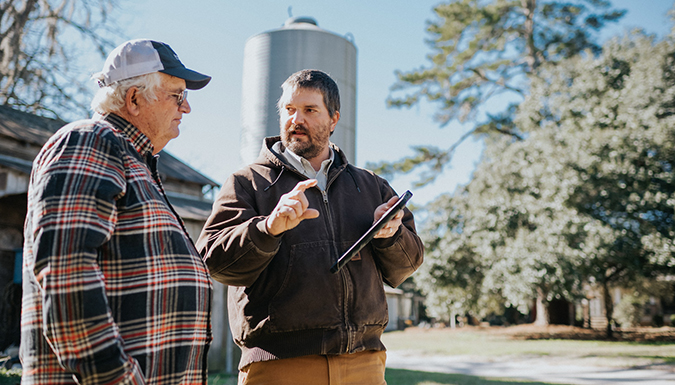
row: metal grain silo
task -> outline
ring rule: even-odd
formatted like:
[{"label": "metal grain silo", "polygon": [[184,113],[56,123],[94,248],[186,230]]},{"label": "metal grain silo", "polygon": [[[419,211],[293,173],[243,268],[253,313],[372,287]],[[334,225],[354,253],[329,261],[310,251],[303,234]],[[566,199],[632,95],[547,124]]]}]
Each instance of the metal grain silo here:
[{"label": "metal grain silo", "polygon": [[258,157],[264,137],[279,135],[279,120],[276,104],[282,93],[281,84],[293,73],[303,69],[319,69],[329,74],[338,83],[341,99],[341,118],[330,140],[343,150],[351,163],[355,164],[356,112],[356,47],[349,39],[319,28],[314,18],[297,17],[287,20],[283,27],[253,36],[247,40],[244,53],[242,105],[241,159],[244,165],[251,163]]}]

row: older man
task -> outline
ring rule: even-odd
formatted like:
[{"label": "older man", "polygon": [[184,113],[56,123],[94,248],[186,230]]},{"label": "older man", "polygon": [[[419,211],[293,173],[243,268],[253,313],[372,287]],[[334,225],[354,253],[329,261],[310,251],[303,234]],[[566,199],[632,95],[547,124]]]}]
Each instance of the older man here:
[{"label": "older man", "polygon": [[29,187],[24,249],[22,331],[20,353],[23,366],[22,384],[207,384],[206,353],[211,340],[210,321],[211,282],[207,270],[188,235],[182,222],[168,201],[157,173],[158,152],[178,134],[182,115],[191,112],[186,89],[201,89],[210,81],[210,77],[186,68],[167,44],[149,40],[133,40],[120,45],[109,56],[102,71],[93,76],[101,86],[91,105],[97,113],[93,119],[74,122],[61,128],[46,144],[35,159]]},{"label": "older man", "polygon": [[335,274],[330,271],[340,254],[350,247],[398,198],[386,181],[371,172],[349,164],[344,153],[328,141],[340,118],[340,104],[337,84],[324,71],[304,70],[290,76],[283,85],[283,94],[279,101],[280,137],[266,138],[260,156],[256,162],[235,173],[223,186],[197,245],[205,257],[213,278],[229,286],[229,315],[235,341],[242,349],[239,384],[309,385],[384,384],[385,348],[379,339],[389,319],[383,283],[396,287],[419,267],[423,258],[422,243],[416,233],[412,213],[406,209],[393,218],[360,253]]}]

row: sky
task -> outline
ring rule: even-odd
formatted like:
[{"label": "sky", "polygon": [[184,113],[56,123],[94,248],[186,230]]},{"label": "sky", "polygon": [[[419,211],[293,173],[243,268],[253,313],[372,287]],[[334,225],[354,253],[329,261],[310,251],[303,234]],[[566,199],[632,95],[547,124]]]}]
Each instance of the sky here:
[{"label": "sky", "polygon": [[[433,8],[439,0],[247,0],[243,1],[217,0],[192,1],[164,0],[133,1],[121,0],[117,14],[127,38],[148,38],[168,43],[187,67],[213,76],[211,83],[202,90],[190,92],[189,97],[192,112],[184,116],[180,136],[169,143],[166,150],[220,184],[233,172],[240,168],[239,152],[243,59],[244,45],[251,36],[281,27],[289,16],[309,16],[316,20],[319,27],[341,36],[352,35],[357,49],[357,72],[356,165],[363,167],[368,162],[393,161],[412,154],[411,146],[432,144],[444,149],[455,142],[468,128],[455,123],[441,127],[433,120],[434,104],[422,103],[409,109],[394,109],[386,107],[386,100],[396,79],[395,70],[409,71],[429,65],[426,55],[431,51],[425,42],[427,21],[434,18]],[[629,11],[621,22],[604,32],[604,38],[631,28],[638,27],[662,37],[672,28],[667,14],[674,0],[613,0],[615,7]],[[460,147],[448,169],[436,182],[424,188],[414,189],[413,204],[421,205],[444,192],[453,192],[457,186],[468,182],[482,149],[480,142],[469,140]],[[389,180],[398,193],[410,188],[416,177],[398,177]]]}]

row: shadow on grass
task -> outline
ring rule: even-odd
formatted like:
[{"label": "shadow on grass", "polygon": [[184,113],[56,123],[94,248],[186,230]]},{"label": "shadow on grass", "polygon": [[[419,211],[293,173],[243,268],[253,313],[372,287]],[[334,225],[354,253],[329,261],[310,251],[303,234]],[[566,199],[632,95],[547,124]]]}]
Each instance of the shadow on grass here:
[{"label": "shadow on grass", "polygon": [[385,374],[387,385],[509,385],[516,384],[539,385],[553,385],[553,383],[537,382],[522,380],[490,378],[456,374],[439,373],[399,369],[387,368]]},{"label": "shadow on grass", "polygon": [[671,364],[669,365],[675,364],[675,357],[671,356],[640,356],[642,357],[651,359],[656,360],[663,360],[665,364]]},{"label": "shadow on grass", "polygon": [[21,375],[22,371],[20,369],[16,369],[8,370],[3,367],[0,367],[0,385],[19,385],[21,380]]},{"label": "shadow on grass", "polygon": [[[437,373],[400,369],[387,368],[385,374],[387,385],[513,385],[517,384],[524,385],[561,385],[549,383],[528,381],[524,380],[488,378],[458,374]],[[237,375],[218,374],[213,374],[209,376],[209,385],[237,385]]]},{"label": "shadow on grass", "polygon": [[0,375],[0,385],[19,385],[21,380],[20,376],[12,376],[10,377],[6,375]]},{"label": "shadow on grass", "polygon": [[208,376],[208,385],[237,385],[237,374],[213,373]]}]

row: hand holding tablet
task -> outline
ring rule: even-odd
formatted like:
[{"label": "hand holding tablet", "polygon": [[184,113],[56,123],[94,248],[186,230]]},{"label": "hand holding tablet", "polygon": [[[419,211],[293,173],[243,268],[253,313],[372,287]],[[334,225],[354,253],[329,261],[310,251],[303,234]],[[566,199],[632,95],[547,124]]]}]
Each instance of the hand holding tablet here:
[{"label": "hand holding tablet", "polygon": [[366,244],[372,240],[375,236],[406,204],[412,196],[412,194],[409,190],[399,197],[398,201],[381,216],[360,239],[345,252],[331,268],[331,273],[336,273],[363,248]]}]

